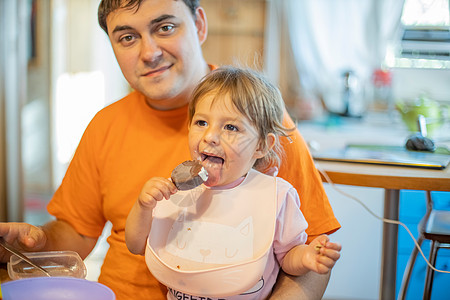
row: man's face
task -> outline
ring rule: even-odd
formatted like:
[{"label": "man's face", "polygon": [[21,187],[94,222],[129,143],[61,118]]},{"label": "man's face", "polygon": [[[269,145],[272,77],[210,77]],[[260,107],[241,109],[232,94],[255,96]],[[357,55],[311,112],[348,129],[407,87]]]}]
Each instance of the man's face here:
[{"label": "man's face", "polygon": [[132,87],[145,95],[149,105],[157,109],[165,110],[180,107],[188,102],[192,90],[199,81],[206,73],[208,69],[201,52],[201,45],[206,38],[207,23],[202,8],[197,9],[195,20],[188,7],[180,0],[144,0],[138,10],[120,9],[109,14],[107,18],[108,33],[116,58],[125,77]]}]

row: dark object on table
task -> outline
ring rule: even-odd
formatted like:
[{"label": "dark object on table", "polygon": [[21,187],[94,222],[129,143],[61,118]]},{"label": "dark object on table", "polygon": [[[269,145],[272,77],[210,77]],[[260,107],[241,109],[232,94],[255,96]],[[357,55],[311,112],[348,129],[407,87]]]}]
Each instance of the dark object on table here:
[{"label": "dark object on table", "polygon": [[419,132],[409,137],[405,145],[406,149],[414,151],[424,151],[433,152],[437,149],[434,143],[431,139],[427,138],[427,134],[426,119],[423,115],[419,114],[417,118],[417,125]]},{"label": "dark object on table", "polygon": [[405,146],[408,150],[419,151],[425,151],[434,152],[436,149],[434,142],[430,139],[424,136],[420,133],[418,133],[409,137],[407,141]]},{"label": "dark object on table", "polygon": [[189,190],[194,188],[200,185],[207,180],[208,176],[207,172],[203,167],[200,161],[195,160],[190,160],[182,163],[175,168],[172,172],[171,177],[172,181],[179,190]]}]

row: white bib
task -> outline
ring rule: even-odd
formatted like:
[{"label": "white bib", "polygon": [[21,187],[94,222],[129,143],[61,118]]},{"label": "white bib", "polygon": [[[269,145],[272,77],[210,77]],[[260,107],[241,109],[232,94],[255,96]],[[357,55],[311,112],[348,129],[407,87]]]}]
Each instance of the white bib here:
[{"label": "white bib", "polygon": [[[247,290],[257,283],[263,273],[272,244],[275,231],[277,204],[276,189],[276,178],[251,170],[240,185],[232,189],[222,190],[204,187],[175,194],[172,202],[164,200],[158,203],[153,213],[153,221],[147,244],[145,256],[148,268],[159,281],[172,288],[189,294],[213,297],[224,297],[238,294]],[[185,205],[179,206],[190,202],[190,206]]]}]

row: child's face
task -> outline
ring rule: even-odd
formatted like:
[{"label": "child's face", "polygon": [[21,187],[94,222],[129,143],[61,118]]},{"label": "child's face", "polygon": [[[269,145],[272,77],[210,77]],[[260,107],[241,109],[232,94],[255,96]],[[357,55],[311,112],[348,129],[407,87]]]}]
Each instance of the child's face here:
[{"label": "child's face", "polygon": [[221,186],[229,184],[235,181],[246,174],[252,167],[256,160],[264,156],[265,152],[261,150],[258,133],[256,129],[250,122],[247,117],[238,112],[232,103],[228,95],[222,96],[213,103],[215,93],[210,93],[200,98],[196,105],[189,132],[189,144],[191,155],[193,159],[201,159],[203,165],[209,173],[209,180],[204,184],[212,186]]}]

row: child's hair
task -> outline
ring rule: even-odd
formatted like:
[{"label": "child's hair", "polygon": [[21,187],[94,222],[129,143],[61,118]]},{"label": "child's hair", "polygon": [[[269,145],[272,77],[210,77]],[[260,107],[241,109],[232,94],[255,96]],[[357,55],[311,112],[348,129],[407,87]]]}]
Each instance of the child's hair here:
[{"label": "child's hair", "polygon": [[274,166],[279,167],[283,153],[279,138],[281,136],[288,137],[288,133],[296,128],[285,128],[282,123],[285,107],[280,91],[263,76],[259,73],[250,69],[238,68],[230,66],[223,66],[207,74],[194,91],[189,106],[188,120],[190,124],[195,113],[196,103],[206,95],[212,91],[216,95],[214,101],[226,95],[229,96],[234,106],[242,115],[246,116],[252,125],[257,129],[259,142],[261,146],[267,149],[265,139],[269,133],[275,134],[275,143],[273,148],[269,150],[266,156],[257,160],[253,167],[260,171],[264,171]]}]

